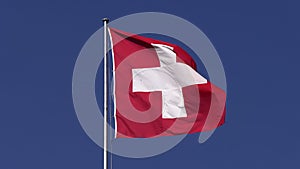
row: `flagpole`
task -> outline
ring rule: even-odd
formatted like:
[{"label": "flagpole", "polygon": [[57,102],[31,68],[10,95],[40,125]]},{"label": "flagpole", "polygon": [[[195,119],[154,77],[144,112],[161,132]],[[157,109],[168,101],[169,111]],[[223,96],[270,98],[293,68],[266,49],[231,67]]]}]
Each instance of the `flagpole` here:
[{"label": "flagpole", "polygon": [[108,18],[104,18],[102,19],[104,26],[104,61],[104,121],[103,126],[104,124],[104,130],[103,135],[104,133],[103,140],[103,169],[107,169],[107,113],[108,109],[107,94],[107,54],[106,56],[107,50],[107,24],[109,21],[109,19]]}]

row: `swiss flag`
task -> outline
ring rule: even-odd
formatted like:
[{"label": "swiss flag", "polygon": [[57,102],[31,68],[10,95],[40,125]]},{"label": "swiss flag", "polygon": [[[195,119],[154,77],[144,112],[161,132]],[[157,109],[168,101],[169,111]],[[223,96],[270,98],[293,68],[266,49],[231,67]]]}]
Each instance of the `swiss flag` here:
[{"label": "swiss flag", "polygon": [[114,84],[115,122],[116,138],[145,138],[178,135],[212,130],[225,123],[225,109],[226,95],[224,91],[213,84],[196,72],[196,66],[195,62],[190,55],[177,45],[145,37],[124,32],[110,27],[109,31],[112,43]]}]

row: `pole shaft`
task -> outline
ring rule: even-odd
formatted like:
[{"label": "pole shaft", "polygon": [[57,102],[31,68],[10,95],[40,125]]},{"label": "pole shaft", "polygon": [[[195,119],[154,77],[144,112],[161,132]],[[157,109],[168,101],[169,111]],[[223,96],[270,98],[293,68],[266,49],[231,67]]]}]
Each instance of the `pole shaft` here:
[{"label": "pole shaft", "polygon": [[107,94],[107,54],[107,27],[108,19],[106,18],[103,19],[104,25],[104,121],[103,126],[104,124],[104,130],[103,135],[104,133],[103,152],[103,169],[108,169],[107,166],[107,113],[108,109]]}]

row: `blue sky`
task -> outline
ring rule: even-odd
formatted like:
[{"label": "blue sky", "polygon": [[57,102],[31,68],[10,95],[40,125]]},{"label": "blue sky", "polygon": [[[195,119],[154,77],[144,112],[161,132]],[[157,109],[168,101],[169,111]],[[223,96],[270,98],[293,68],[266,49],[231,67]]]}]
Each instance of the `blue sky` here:
[{"label": "blue sky", "polygon": [[119,1],[47,0],[1,0],[0,5],[0,54],[1,100],[0,113],[0,168],[14,169],[21,168],[39,169],[66,168],[82,168],[97,169],[102,167],[102,150],[88,138],[77,120],[72,101],[72,76],[74,65],[81,48],[89,37],[102,26],[102,17],[108,17],[112,20],[132,13],[153,11],[169,13],[184,18],[199,27],[213,43],[219,54],[224,66],[228,84],[227,119],[226,124],[217,130],[213,136],[204,144],[197,144],[198,134],[190,135],[170,151],[155,157],[140,159],[135,159],[113,156],[113,169],[130,168],[197,168],[222,169],[299,168],[300,153],[298,123],[300,119],[299,110],[299,54],[300,30],[298,4],[292,1],[262,1],[256,0],[245,2],[236,0],[220,1],[160,1],[156,0],[148,1]]}]

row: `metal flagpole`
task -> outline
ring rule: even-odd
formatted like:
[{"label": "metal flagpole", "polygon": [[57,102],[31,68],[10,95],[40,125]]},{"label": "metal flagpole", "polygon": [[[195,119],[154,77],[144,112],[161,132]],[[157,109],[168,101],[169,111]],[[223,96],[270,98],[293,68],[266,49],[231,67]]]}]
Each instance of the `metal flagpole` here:
[{"label": "metal flagpole", "polygon": [[104,134],[103,139],[104,137],[103,148],[103,169],[107,169],[107,113],[108,109],[107,94],[107,54],[106,56],[107,50],[107,24],[109,21],[109,19],[108,18],[104,18],[102,19],[104,26],[104,120],[103,124],[104,126]]}]

